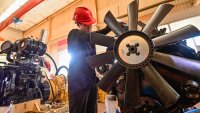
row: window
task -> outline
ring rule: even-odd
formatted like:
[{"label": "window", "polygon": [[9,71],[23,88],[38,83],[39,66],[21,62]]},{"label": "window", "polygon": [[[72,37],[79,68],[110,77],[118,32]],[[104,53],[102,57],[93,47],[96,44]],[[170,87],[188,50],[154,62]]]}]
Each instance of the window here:
[{"label": "window", "polygon": [[[179,21],[172,23],[169,25],[172,31],[173,31],[188,25],[193,25],[199,29],[200,29],[200,23],[199,19],[200,21],[200,16],[196,16],[198,17],[194,17]],[[197,51],[197,46],[200,46],[200,35],[196,37],[191,37],[191,38],[186,40],[188,46],[192,48],[196,51]]]},{"label": "window", "polygon": [[[65,66],[69,68],[69,64],[71,59],[71,57],[67,50],[60,52],[59,55],[59,63],[58,67],[63,66]],[[63,74],[67,76],[68,74],[67,70],[65,70],[64,68],[60,70],[59,74]]]}]

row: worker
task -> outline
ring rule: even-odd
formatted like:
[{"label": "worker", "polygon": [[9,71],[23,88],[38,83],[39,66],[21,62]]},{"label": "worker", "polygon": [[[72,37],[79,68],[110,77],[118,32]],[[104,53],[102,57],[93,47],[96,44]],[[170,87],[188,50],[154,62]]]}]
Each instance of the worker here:
[{"label": "worker", "polygon": [[[95,70],[90,67],[86,59],[86,57],[91,56],[96,54],[95,44],[90,43],[90,36],[92,26],[96,21],[93,16],[91,12],[88,8],[84,7],[77,7],[75,10],[73,18],[78,28],[76,29],[71,30],[68,35],[68,51],[71,55],[71,60],[69,66],[68,84],[69,102],[69,113],[97,113],[97,96],[96,77]],[[107,27],[105,27],[105,28],[101,30],[96,32],[96,33],[105,34],[109,33],[111,30]]]}]

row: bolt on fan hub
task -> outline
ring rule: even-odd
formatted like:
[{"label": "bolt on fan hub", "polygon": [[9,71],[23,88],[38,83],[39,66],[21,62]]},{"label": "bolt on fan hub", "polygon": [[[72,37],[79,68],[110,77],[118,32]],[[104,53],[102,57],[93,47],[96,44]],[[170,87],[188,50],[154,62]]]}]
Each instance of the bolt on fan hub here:
[{"label": "bolt on fan hub", "polygon": [[130,31],[123,34],[123,35],[118,38],[115,44],[115,48],[114,49],[115,55],[117,59],[123,66],[128,67],[133,69],[140,68],[148,64],[151,59],[151,57],[153,53],[153,43],[151,39],[146,35],[142,32],[138,31]]}]

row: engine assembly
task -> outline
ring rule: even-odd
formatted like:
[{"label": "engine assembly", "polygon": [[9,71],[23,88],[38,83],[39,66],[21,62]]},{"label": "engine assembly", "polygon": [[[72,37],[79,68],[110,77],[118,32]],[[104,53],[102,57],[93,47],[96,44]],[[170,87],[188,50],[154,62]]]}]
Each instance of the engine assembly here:
[{"label": "engine assembly", "polygon": [[53,80],[49,80],[44,70],[45,67],[43,55],[46,54],[47,45],[42,42],[41,41],[29,38],[24,38],[19,40],[14,43],[12,43],[9,41],[5,41],[1,46],[1,54],[5,54],[7,59],[8,63],[4,62],[0,62],[3,64],[0,68],[0,106],[7,106],[11,104],[11,103],[15,104],[24,102],[36,99],[41,99],[42,104],[43,103],[48,101],[66,101],[66,79],[63,78],[63,76],[55,76]]},{"label": "engine assembly", "polygon": [[6,55],[6,59],[10,62],[0,67],[0,106],[6,106],[11,104],[9,103],[20,103],[25,101],[32,100],[38,98],[42,98],[44,102],[45,101],[49,99],[48,98],[50,93],[50,87],[48,82],[46,81],[44,76],[42,72],[42,60],[40,56],[44,55],[46,51],[46,44],[36,40],[28,38],[24,38],[14,43],[12,43],[9,41],[5,41],[1,46],[1,53],[5,53]]}]

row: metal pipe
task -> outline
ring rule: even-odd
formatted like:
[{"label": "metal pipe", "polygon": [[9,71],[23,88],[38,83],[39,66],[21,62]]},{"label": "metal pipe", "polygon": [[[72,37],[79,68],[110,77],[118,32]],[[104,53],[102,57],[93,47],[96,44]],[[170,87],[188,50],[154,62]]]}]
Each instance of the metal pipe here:
[{"label": "metal pipe", "polygon": [[[138,12],[140,12],[153,8],[165,3],[168,3],[176,0],[165,0],[160,2],[159,2],[151,5],[138,10]],[[125,15],[118,16],[117,19],[120,19],[128,16],[128,14],[123,14]]]}]

